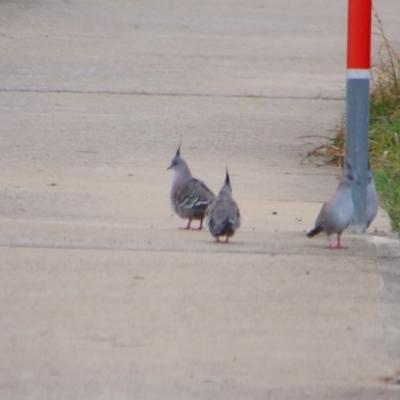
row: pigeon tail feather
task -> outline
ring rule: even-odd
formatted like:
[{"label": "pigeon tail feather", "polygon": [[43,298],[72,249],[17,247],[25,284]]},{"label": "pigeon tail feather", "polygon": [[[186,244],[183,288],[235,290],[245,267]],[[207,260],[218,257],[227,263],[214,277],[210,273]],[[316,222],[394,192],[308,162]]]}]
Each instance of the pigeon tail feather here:
[{"label": "pigeon tail feather", "polygon": [[226,218],[225,220],[217,225],[214,225],[212,228],[212,233],[216,236],[221,236],[227,233],[232,231],[232,224],[229,219],[230,218]]},{"label": "pigeon tail feather", "polygon": [[315,236],[323,231],[323,228],[320,226],[316,226],[309,232],[308,232],[306,236],[309,238],[311,238]]}]

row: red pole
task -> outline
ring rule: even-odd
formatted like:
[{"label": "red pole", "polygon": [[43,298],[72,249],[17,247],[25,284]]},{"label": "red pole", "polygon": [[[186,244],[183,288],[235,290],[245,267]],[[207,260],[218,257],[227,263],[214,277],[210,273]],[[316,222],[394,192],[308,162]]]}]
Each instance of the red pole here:
[{"label": "red pole", "polygon": [[371,49],[371,32],[372,0],[349,0],[348,7],[348,36],[347,59],[347,69],[370,69]]}]

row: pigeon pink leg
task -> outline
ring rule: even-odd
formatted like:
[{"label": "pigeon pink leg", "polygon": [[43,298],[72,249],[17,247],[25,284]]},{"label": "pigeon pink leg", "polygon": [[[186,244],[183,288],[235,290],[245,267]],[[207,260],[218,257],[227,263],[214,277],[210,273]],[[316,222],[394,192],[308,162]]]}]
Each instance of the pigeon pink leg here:
[{"label": "pigeon pink leg", "polygon": [[190,228],[190,226],[192,221],[193,220],[189,219],[187,226],[183,228],[181,227],[178,229],[183,230],[189,230]]},{"label": "pigeon pink leg", "polygon": [[347,247],[343,247],[341,244],[341,236],[339,233],[337,236],[337,244],[336,249],[344,249]]}]

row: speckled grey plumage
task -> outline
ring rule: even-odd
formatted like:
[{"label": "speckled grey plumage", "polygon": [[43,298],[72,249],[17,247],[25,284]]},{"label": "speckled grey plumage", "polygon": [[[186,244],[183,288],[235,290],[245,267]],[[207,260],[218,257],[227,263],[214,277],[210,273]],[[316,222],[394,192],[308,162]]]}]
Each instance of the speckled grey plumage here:
[{"label": "speckled grey plumage", "polygon": [[357,176],[348,163],[346,163],[346,168],[335,192],[328,201],[324,203],[316,220],[315,227],[306,236],[310,238],[323,231],[328,235],[328,247],[332,248],[330,236],[333,234],[337,234],[337,244],[336,248],[342,248],[340,240],[342,232],[349,226],[354,216],[354,207],[352,195],[352,186],[354,183],[358,183]]},{"label": "speckled grey plumage", "polygon": [[226,171],[226,176],[225,181],[216,199],[212,201],[206,213],[206,224],[212,236],[216,238],[217,242],[219,242],[219,236],[226,236],[225,242],[228,242],[229,238],[233,236],[235,232],[240,226],[240,212],[237,204],[232,197],[232,191],[228,171]]},{"label": "speckled grey plumage", "polygon": [[170,197],[171,208],[177,215],[184,219],[188,219],[188,224],[184,229],[190,229],[192,220],[200,220],[200,224],[198,229],[202,229],[203,219],[204,219],[206,210],[209,204],[216,197],[207,186],[201,181],[193,177],[187,164],[180,155],[180,145],[168,168],[174,170],[174,173],[171,186]]}]

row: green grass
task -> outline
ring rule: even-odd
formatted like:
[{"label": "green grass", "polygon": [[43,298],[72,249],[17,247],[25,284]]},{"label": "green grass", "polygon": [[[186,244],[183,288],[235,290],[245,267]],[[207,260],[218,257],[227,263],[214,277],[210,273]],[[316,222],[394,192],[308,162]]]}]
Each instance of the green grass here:
[{"label": "green grass", "polygon": [[380,63],[372,69],[372,79],[370,103],[370,120],[369,139],[370,161],[374,169],[376,186],[380,199],[380,204],[387,212],[390,218],[393,231],[400,232],[400,59],[388,40],[384,33],[381,20],[374,9],[375,18],[383,41],[380,54]]},{"label": "green grass", "polygon": [[390,218],[392,230],[400,232],[400,113],[390,118],[383,118],[374,122],[370,125],[370,161],[374,171],[376,187],[380,198],[380,204],[387,212]]},{"label": "green grass", "polygon": [[380,54],[380,63],[372,69],[372,79],[370,101],[369,153],[370,162],[374,171],[376,187],[380,198],[380,204],[387,212],[390,218],[391,226],[394,231],[400,232],[400,59],[388,41],[383,31],[381,22],[377,14],[375,14],[383,41]]}]

